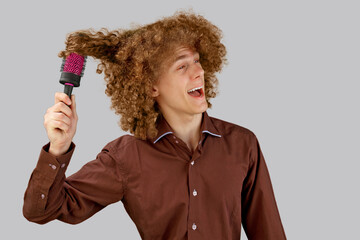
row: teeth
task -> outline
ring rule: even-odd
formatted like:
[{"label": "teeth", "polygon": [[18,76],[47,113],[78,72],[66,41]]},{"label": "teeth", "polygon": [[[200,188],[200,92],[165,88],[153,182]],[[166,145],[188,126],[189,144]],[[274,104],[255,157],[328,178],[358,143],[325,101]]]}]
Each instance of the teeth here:
[{"label": "teeth", "polygon": [[189,93],[197,90],[202,88],[202,85],[201,87],[195,88],[188,91]]}]

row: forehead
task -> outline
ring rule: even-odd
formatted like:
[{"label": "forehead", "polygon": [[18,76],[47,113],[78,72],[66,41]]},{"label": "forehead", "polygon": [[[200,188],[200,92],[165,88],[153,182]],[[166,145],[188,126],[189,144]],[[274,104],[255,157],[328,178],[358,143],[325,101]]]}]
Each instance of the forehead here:
[{"label": "forehead", "polygon": [[194,57],[192,56],[197,55],[199,54],[195,51],[191,49],[187,48],[183,48],[179,50],[175,53],[174,62],[175,60],[175,62],[182,59],[190,57]]},{"label": "forehead", "polygon": [[192,57],[199,54],[194,48],[181,46],[177,48],[170,53],[170,61],[169,61],[171,65],[175,63],[180,60],[187,58]]}]

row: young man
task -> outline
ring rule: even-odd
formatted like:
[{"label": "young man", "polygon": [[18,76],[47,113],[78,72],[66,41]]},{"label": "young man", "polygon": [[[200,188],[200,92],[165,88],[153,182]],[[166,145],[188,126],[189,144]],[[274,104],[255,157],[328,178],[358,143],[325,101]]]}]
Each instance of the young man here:
[{"label": "young man", "polygon": [[77,120],[75,97],[70,100],[65,93],[55,93],[55,105],[48,109],[44,117],[44,123],[50,142],[42,148],[37,165],[31,177],[25,194],[23,212],[28,220],[39,223],[45,223],[55,219],[70,223],[78,223],[85,220],[109,204],[121,201],[143,239],[240,239],[241,223],[249,240],[277,240],[286,238],[277,207],[268,171],[257,139],[253,132],[243,127],[208,116],[206,111],[210,104],[209,99],[216,96],[217,79],[214,73],[220,71],[225,59],[226,50],[221,41],[221,31],[204,18],[191,13],[180,12],[175,15],[135,29],[109,32],[105,30],[100,32],[84,31],[69,35],[66,50],[59,54],[64,57],[71,52],[87,55],[101,60],[97,72],[104,71],[107,84],[106,93],[112,98],[112,107],[121,117],[120,125],[124,130],[128,130],[134,135],[124,135],[106,145],[93,161],[88,163],[76,173],[66,178],[64,174],[76,145],[72,141],[76,130]]}]

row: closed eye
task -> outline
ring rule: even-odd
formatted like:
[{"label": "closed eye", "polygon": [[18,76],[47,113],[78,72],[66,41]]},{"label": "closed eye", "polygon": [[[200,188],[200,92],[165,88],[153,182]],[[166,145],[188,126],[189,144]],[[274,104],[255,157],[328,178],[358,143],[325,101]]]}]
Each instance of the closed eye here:
[{"label": "closed eye", "polygon": [[[179,67],[178,66],[178,70],[181,70],[185,68],[186,66],[187,65],[183,65]],[[193,61],[195,62],[193,63],[200,63],[200,60],[198,59]]]}]

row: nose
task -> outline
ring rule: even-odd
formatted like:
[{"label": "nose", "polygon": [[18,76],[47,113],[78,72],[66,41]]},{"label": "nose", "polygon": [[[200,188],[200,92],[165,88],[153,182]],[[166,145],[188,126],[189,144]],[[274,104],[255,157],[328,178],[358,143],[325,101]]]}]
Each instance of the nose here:
[{"label": "nose", "polygon": [[197,79],[203,76],[204,75],[204,71],[200,63],[194,63],[192,67],[192,79],[196,80]]}]

